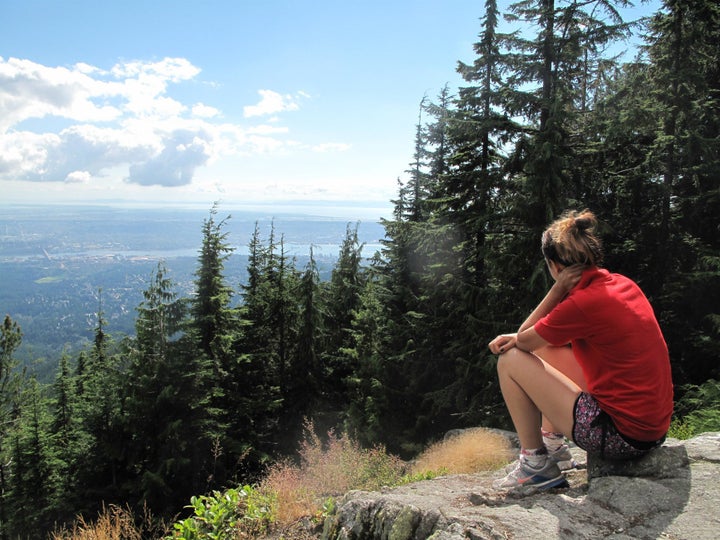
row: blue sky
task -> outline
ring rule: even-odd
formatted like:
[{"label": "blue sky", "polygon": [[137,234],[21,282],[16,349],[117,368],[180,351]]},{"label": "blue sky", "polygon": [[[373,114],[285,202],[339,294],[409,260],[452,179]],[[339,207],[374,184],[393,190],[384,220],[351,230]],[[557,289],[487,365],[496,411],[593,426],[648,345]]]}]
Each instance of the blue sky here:
[{"label": "blue sky", "polygon": [[126,201],[130,203],[209,206],[214,200],[230,206],[297,203],[388,208],[411,158],[419,104],[425,94],[433,100],[447,82],[453,91],[461,82],[455,71],[457,61],[471,62],[485,4],[480,0],[366,0],[358,3],[333,0],[217,0],[213,1],[121,0],[2,0],[0,7],[0,198],[2,203]]}]

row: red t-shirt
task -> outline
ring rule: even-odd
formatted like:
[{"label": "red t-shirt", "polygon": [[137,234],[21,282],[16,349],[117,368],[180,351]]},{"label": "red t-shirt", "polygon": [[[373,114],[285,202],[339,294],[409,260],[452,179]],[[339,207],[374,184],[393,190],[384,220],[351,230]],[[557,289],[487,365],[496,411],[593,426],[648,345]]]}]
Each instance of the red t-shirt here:
[{"label": "red t-shirt", "polygon": [[611,273],[604,269],[591,268],[583,272],[580,282],[552,311],[534,325],[535,332],[552,345],[572,344],[573,352],[583,371],[588,384],[588,391],[598,402],[603,411],[608,413],[621,433],[638,441],[652,441],[663,437],[668,430],[673,410],[673,388],[667,347],[650,303],[635,282],[622,275]]}]

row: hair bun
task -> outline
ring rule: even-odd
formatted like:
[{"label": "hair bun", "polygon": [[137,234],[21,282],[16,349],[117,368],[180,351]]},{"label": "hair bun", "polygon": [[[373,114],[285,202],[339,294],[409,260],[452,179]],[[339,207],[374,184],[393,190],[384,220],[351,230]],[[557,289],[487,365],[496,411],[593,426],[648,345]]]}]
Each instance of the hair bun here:
[{"label": "hair bun", "polygon": [[574,220],[575,225],[579,231],[584,231],[591,228],[593,224],[592,219],[588,217],[580,216],[582,217],[576,217]]}]

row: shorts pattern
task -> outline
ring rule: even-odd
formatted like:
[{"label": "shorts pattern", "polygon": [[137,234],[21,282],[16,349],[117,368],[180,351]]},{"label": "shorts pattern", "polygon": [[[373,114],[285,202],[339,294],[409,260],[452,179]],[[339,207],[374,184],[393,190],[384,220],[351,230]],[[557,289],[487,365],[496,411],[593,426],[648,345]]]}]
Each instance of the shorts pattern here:
[{"label": "shorts pattern", "polygon": [[664,439],[657,442],[657,444],[645,449],[639,449],[627,442],[618,432],[609,416],[603,412],[596,400],[589,393],[581,392],[576,401],[574,409],[573,439],[576,444],[590,454],[597,454],[604,458],[621,460],[637,458],[643,456],[653,447],[661,445]]}]

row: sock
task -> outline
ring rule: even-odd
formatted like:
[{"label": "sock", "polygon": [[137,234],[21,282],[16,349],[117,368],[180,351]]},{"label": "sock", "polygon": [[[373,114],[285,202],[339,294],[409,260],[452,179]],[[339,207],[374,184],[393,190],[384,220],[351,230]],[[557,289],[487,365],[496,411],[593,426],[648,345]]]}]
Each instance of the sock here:
[{"label": "sock", "polygon": [[529,466],[536,469],[542,468],[546,463],[548,452],[544,446],[536,449],[521,449],[521,455],[525,463]]},{"label": "sock", "polygon": [[548,453],[552,453],[556,451],[565,443],[565,439],[564,434],[556,432],[548,432],[543,429],[542,432],[543,443],[547,449]]}]

